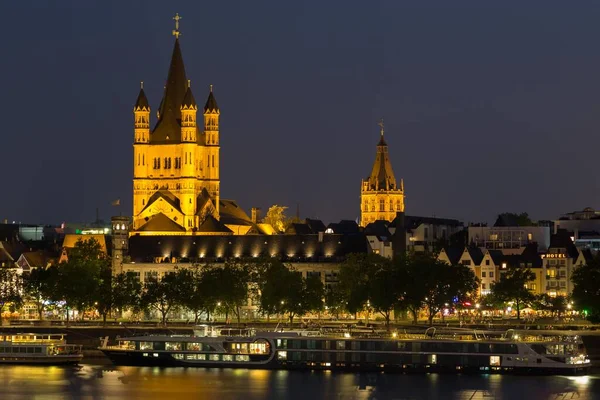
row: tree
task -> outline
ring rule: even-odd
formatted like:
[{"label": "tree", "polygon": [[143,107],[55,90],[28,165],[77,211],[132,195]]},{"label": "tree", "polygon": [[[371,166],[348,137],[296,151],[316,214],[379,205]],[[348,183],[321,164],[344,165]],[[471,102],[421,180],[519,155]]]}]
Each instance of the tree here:
[{"label": "tree", "polygon": [[219,279],[218,290],[221,298],[220,303],[226,313],[226,320],[230,312],[233,312],[236,316],[239,325],[241,317],[241,307],[248,301],[248,289],[249,275],[248,271],[242,264],[238,264],[231,262],[227,262],[222,268],[218,269]]},{"label": "tree", "polygon": [[278,232],[285,232],[285,231],[289,225],[290,221],[286,216],[285,213],[288,207],[283,206],[273,205],[268,210],[264,218],[263,219],[263,223],[269,224]]},{"label": "tree", "polygon": [[339,314],[345,309],[345,305],[344,298],[343,294],[339,288],[339,285],[333,285],[325,290],[325,307],[331,315],[335,316],[335,318],[339,318]]},{"label": "tree", "polygon": [[202,268],[195,266],[190,269],[188,269],[183,273],[186,275],[183,280],[183,292],[182,305],[194,313],[194,324],[198,323],[200,315],[203,311],[208,311],[206,310],[209,297],[202,286]]},{"label": "tree", "polygon": [[500,280],[492,284],[492,293],[497,299],[506,302],[514,302],[515,309],[517,313],[517,320],[520,320],[520,310],[526,305],[534,301],[535,297],[530,290],[525,287],[526,284],[535,278],[535,274],[529,268],[513,267],[509,267],[507,271],[501,276]]},{"label": "tree", "polygon": [[383,257],[370,253],[368,254],[350,254],[340,266],[339,279],[338,287],[345,301],[347,310],[351,313],[355,314],[365,309],[366,305],[370,300],[370,288],[371,282],[380,263],[387,262]]},{"label": "tree", "polygon": [[22,302],[21,290],[22,280],[15,270],[6,268],[0,268],[0,315],[3,311],[5,306],[10,303],[18,307]]},{"label": "tree", "polygon": [[153,308],[159,312],[161,316],[161,323],[165,326],[168,314],[175,306],[184,304],[182,293],[185,286],[184,279],[187,275],[185,269],[181,269],[165,274],[162,279],[152,278],[145,282],[144,289],[142,296],[142,306]]},{"label": "tree", "polygon": [[56,292],[58,273],[57,267],[53,266],[46,268],[36,268],[23,274],[23,289],[25,297],[30,301],[35,303],[39,319],[42,320],[47,301],[56,298]]},{"label": "tree", "polygon": [[102,317],[103,325],[105,325],[108,314],[111,312],[114,304],[114,294],[112,284],[112,270],[110,262],[105,262],[100,267],[98,278],[98,285],[95,292],[95,300],[94,304],[97,310]]},{"label": "tree", "polygon": [[261,312],[265,313],[268,316],[274,314],[279,314],[283,311],[288,289],[285,285],[287,285],[289,269],[282,262],[274,258],[272,258],[261,267],[259,284],[260,298],[259,303]]},{"label": "tree", "polygon": [[260,273],[261,279],[259,283],[260,290],[260,310],[267,315],[287,313],[292,325],[295,317],[311,311],[319,312],[324,308],[323,299],[325,294],[323,284],[318,276],[310,276],[303,278],[300,272],[294,270],[276,259],[272,258],[273,259],[261,261]]},{"label": "tree", "polygon": [[134,272],[130,271],[123,272],[112,277],[111,285],[112,299],[112,305],[115,310],[122,311],[129,308],[135,311],[139,310],[141,305],[142,285],[139,279]]},{"label": "tree", "polygon": [[594,323],[600,322],[600,256],[596,256],[585,265],[576,267],[571,278],[574,285],[572,297],[576,307],[581,310],[587,319]]},{"label": "tree", "polygon": [[406,282],[405,265],[399,262],[393,263],[389,260],[381,258],[371,270],[372,275],[369,279],[370,284],[369,293],[370,304],[376,312],[382,314],[385,320],[387,329],[389,330],[391,314],[394,310],[405,308],[403,302],[406,290],[405,291]]},{"label": "tree", "polygon": [[514,226],[516,223],[516,226],[532,226],[534,225],[533,221],[529,218],[528,213],[524,212],[519,214],[506,212],[498,215],[497,219],[494,226]]},{"label": "tree", "polygon": [[110,268],[110,260],[102,249],[98,241],[93,238],[85,240],[78,240],[74,247],[70,250],[67,262],[61,264],[58,269],[58,275],[56,291],[57,300],[60,299],[64,301],[67,309],[67,322],[69,318],[68,310],[75,308],[80,312],[82,319],[85,311],[94,305],[98,298],[98,291],[102,283],[103,272]]}]

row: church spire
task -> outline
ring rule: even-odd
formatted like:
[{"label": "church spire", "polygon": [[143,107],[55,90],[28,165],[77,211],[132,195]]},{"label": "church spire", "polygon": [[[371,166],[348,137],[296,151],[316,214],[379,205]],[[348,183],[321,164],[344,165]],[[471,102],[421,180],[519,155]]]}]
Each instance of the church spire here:
[{"label": "church spire", "polygon": [[204,108],[204,112],[206,113],[215,112],[215,113],[220,111],[217,103],[213,93],[213,86],[211,83],[209,94],[206,102]]},{"label": "church spire", "polygon": [[134,110],[150,110],[149,102],[148,102],[147,98],[143,89],[143,82],[141,82],[140,85],[140,91],[135,104],[134,106]]},{"label": "church spire", "polygon": [[384,137],[384,124],[382,119],[378,124],[380,127],[380,139],[378,143],[376,157],[371,174],[368,180],[370,188],[373,190],[394,190],[398,189],[391,163],[388,154],[388,147]]},{"label": "church spire", "polygon": [[180,18],[177,14],[174,18],[176,22],[176,28],[173,32],[175,39],[170,65],[163,95],[158,112],[159,119],[152,133],[152,141],[159,142],[170,141],[178,142],[179,138],[181,115],[181,107],[188,87],[187,80],[179,39],[180,34],[178,22]]}]

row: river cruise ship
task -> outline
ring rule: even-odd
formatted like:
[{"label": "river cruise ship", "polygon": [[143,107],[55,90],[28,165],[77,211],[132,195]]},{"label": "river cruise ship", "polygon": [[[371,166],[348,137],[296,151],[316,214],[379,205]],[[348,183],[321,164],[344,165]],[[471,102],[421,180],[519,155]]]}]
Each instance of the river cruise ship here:
[{"label": "river cruise ship", "polygon": [[143,336],[119,338],[114,345],[109,345],[107,336],[99,349],[116,364],[124,365],[206,367],[225,368],[298,369],[333,370],[369,370],[419,372],[537,373],[542,374],[583,374],[590,368],[591,364],[586,354],[581,337],[573,335],[539,335],[532,331],[522,331],[490,332],[462,330],[449,331],[430,328],[421,333],[396,332],[389,334],[366,332],[281,331],[277,332],[231,331],[203,327],[194,330],[194,335]]},{"label": "river cruise ship", "polygon": [[76,364],[80,362],[83,357],[81,345],[71,345],[66,343],[65,335],[61,334],[29,333],[0,333],[0,363],[5,364],[43,364],[48,365],[71,364]]}]

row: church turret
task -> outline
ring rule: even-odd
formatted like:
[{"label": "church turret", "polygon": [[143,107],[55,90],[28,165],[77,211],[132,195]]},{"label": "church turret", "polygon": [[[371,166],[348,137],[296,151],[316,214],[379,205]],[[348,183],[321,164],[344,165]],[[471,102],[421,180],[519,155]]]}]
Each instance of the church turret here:
[{"label": "church turret", "polygon": [[150,130],[150,120],[149,122],[150,114],[150,107],[146,96],[143,87],[143,82],[141,82],[141,86],[140,91],[133,109],[134,114],[134,118],[135,134],[134,143],[148,143]]},{"label": "church turret", "polygon": [[211,195],[215,197],[216,201],[216,215],[218,219],[219,211],[219,181],[220,183],[219,170],[220,163],[219,156],[220,152],[219,139],[219,125],[220,111],[213,92],[213,85],[210,85],[210,89],[208,97],[204,107],[204,143],[206,147],[206,161],[202,160],[205,170],[204,177],[212,182],[211,187]]},{"label": "church turret", "polygon": [[196,218],[195,214],[196,206],[195,174],[196,169],[197,128],[196,118],[197,112],[197,105],[192,92],[190,82],[188,79],[188,86],[182,101],[180,109],[181,117],[181,132],[182,150],[183,154],[181,158],[181,187],[180,191],[181,207],[184,217],[184,226],[188,231],[196,227]]},{"label": "church turret", "polygon": [[206,145],[219,145],[219,123],[220,111],[213,93],[213,87],[214,86],[210,85],[210,91],[206,103],[204,107],[204,129],[206,136]]},{"label": "church turret", "polygon": [[140,91],[133,109],[134,117],[134,166],[133,170],[134,184],[134,200],[133,207],[134,215],[137,215],[142,209],[144,204],[147,200],[147,195],[140,188],[136,186],[135,181],[145,180],[148,176],[148,169],[147,167],[150,162],[149,151],[150,121],[150,108],[149,103],[143,89],[143,82],[140,83]]},{"label": "church turret", "polygon": [[180,108],[181,116],[181,138],[182,142],[190,142],[195,143],[197,140],[197,105],[191,89],[191,84],[188,79],[188,88],[185,94]]},{"label": "church turret", "polygon": [[395,177],[389,157],[387,144],[384,137],[383,119],[379,124],[381,128],[375,161],[370,176],[366,179],[362,180],[361,193],[361,225],[365,226],[369,223],[379,220],[386,220],[391,222],[395,217],[397,212],[404,212],[404,191],[403,180],[398,184]]}]

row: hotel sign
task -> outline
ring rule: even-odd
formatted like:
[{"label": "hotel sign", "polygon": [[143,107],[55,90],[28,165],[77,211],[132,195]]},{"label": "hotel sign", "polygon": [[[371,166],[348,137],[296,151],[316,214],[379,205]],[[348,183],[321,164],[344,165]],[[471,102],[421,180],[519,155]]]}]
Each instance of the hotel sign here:
[{"label": "hotel sign", "polygon": [[566,258],[566,254],[561,254],[549,253],[543,256],[545,258],[558,259],[562,259]]}]

